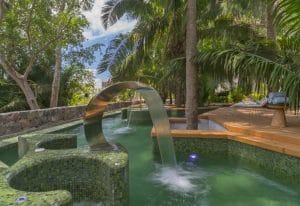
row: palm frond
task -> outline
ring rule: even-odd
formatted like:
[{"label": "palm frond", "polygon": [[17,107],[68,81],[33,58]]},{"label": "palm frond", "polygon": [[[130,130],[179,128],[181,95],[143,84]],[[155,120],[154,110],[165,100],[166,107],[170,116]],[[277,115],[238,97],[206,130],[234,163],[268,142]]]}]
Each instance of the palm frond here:
[{"label": "palm frond", "polygon": [[137,71],[141,63],[145,62],[147,59],[147,52],[153,43],[153,42],[163,30],[166,27],[167,21],[166,19],[162,19],[159,17],[154,17],[154,18],[145,22],[143,21],[138,23],[131,33],[125,35],[121,35],[112,40],[103,57],[98,68],[98,72],[101,73],[108,71],[112,74],[113,78],[116,78],[122,76],[124,77],[127,72],[132,74]]},{"label": "palm frond", "polygon": [[92,9],[93,6],[95,2],[95,0],[82,0],[80,1],[81,5],[81,8],[82,6],[83,10],[88,10]]},{"label": "palm frond", "polygon": [[127,58],[127,57],[131,52],[133,49],[130,41],[128,35],[123,35],[121,34],[112,40],[105,53],[100,63],[97,68],[98,72],[100,74],[106,71],[113,71],[115,67],[116,67],[121,64],[122,60]]},{"label": "palm frond", "polygon": [[278,0],[277,3],[276,16],[276,20],[282,30],[283,30],[285,34],[291,36],[295,35],[299,35],[300,31],[300,0]]},{"label": "palm frond", "polygon": [[229,75],[239,76],[239,84],[244,84],[248,81],[254,81],[258,84],[262,83],[266,83],[270,86],[279,88],[286,93],[286,94],[290,99],[290,104],[293,109],[299,109],[300,85],[300,65],[282,61],[282,57],[275,54],[271,55],[267,52],[263,52],[262,48],[256,49],[244,47],[245,48],[236,47],[225,50],[206,51],[198,54],[195,60],[200,63],[204,64],[211,67],[218,67],[219,71],[223,69]]},{"label": "palm frond", "polygon": [[141,15],[138,14],[147,14],[149,11],[149,5],[146,1],[140,0],[107,0],[102,8],[102,14],[101,18],[104,28],[106,29],[116,23],[120,18],[126,14],[130,17],[132,18],[136,18]]}]

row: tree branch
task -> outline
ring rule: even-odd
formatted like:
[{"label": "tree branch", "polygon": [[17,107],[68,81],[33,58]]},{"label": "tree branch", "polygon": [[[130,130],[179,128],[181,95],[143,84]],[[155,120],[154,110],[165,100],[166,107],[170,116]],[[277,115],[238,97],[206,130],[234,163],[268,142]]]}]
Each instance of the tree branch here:
[{"label": "tree branch", "polygon": [[24,77],[14,69],[6,62],[4,57],[2,53],[0,51],[0,66],[1,64],[6,74],[7,73],[11,78],[16,79],[21,79]]},{"label": "tree branch", "polygon": [[29,62],[26,68],[24,75],[23,75],[25,79],[27,79],[29,74],[31,71],[34,64],[36,60],[36,56],[35,55],[31,55],[30,61]]}]

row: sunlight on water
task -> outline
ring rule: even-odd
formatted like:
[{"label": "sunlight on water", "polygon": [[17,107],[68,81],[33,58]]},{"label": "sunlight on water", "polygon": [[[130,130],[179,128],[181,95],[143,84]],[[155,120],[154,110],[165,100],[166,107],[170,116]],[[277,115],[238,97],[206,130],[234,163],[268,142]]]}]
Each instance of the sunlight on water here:
[{"label": "sunlight on water", "polygon": [[174,192],[181,193],[185,193],[191,195],[196,195],[194,194],[201,195],[205,195],[209,193],[210,188],[208,184],[207,183],[208,174],[207,174],[203,172],[198,168],[194,168],[186,169],[182,167],[178,166],[174,167],[165,167],[157,165],[157,169],[155,173],[152,175],[151,180],[161,185]]},{"label": "sunlight on water", "polygon": [[285,186],[267,178],[259,174],[254,173],[243,169],[239,169],[235,172],[241,175],[248,176],[253,178],[256,179],[257,182],[261,182],[268,186],[273,188],[290,195],[295,196],[299,194],[295,191]]},{"label": "sunlight on water", "polygon": [[126,126],[127,127],[122,127],[117,129],[113,131],[113,134],[124,134],[134,132],[134,129],[130,127]]}]

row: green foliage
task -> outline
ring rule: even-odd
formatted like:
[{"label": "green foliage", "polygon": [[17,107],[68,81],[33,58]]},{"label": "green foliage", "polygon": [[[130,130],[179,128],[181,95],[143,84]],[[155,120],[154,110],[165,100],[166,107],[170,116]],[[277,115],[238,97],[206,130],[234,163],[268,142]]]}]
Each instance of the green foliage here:
[{"label": "green foliage", "polygon": [[106,29],[114,24],[125,14],[126,14],[132,18],[136,18],[140,16],[138,15],[144,11],[146,15],[149,12],[148,7],[149,2],[138,0],[109,0],[105,2],[105,4],[102,9],[102,17],[101,17],[103,24],[104,28]]},{"label": "green foliage", "polygon": [[234,103],[241,102],[245,97],[245,96],[243,92],[240,88],[233,88],[229,93],[227,97],[227,101],[230,103]]},{"label": "green foliage", "polygon": [[96,92],[94,78],[93,73],[90,71],[85,69],[83,65],[79,64],[74,64],[64,70],[62,74],[61,83],[61,87],[59,99],[59,105],[63,106],[64,105],[69,105],[67,106],[76,105],[83,105],[88,103],[92,97]]},{"label": "green foliage", "polygon": [[[82,31],[83,27],[87,26],[87,20],[81,16],[78,16],[78,9],[72,8],[65,12],[57,12],[58,8],[56,8],[56,2],[52,0],[48,1],[38,0],[33,1],[19,0],[12,0],[10,3],[10,8],[6,13],[3,20],[0,24],[0,44],[1,46],[0,51],[8,58],[10,63],[12,63],[15,68],[23,69],[32,57],[36,61],[45,56],[47,51],[52,50],[58,46],[62,46],[63,47],[71,43],[77,43],[83,40]],[[23,64],[21,60],[26,60]]]},{"label": "green foliage", "polygon": [[298,36],[299,38],[300,30],[300,0],[278,0],[278,4],[276,10],[276,18],[278,24],[283,31],[285,35],[294,36]]},{"label": "green foliage", "polygon": [[122,91],[117,95],[119,96],[114,97],[112,100],[112,102],[127,101],[132,101],[132,100],[134,97],[136,93],[134,90],[130,89],[127,89]]},{"label": "green foliage", "polygon": [[255,93],[251,93],[249,96],[252,100],[256,102],[261,100],[266,97],[266,94],[262,93],[254,92]]},{"label": "green foliage", "polygon": [[[48,105],[47,101],[49,93],[49,86],[43,78],[37,79],[33,76],[42,74],[50,74],[53,66],[53,61],[47,67],[47,71],[39,72],[40,65],[44,66],[47,59],[53,60],[55,48],[63,48],[72,45],[79,45],[83,40],[83,28],[87,26],[88,22],[81,13],[81,9],[90,8],[94,0],[87,0],[83,1],[75,0],[63,0],[65,1],[51,0],[48,1],[38,0],[31,1],[27,0],[11,0],[3,15],[0,20],[0,69],[5,71],[8,76],[15,81],[22,90],[29,104],[31,109],[34,109]],[[43,76],[41,75],[38,77],[45,77],[51,80],[48,75]],[[38,102],[35,101],[33,96],[38,97]]]},{"label": "green foliage", "polygon": [[208,102],[211,103],[228,103],[228,93],[223,93],[217,94],[213,93],[209,95]]}]

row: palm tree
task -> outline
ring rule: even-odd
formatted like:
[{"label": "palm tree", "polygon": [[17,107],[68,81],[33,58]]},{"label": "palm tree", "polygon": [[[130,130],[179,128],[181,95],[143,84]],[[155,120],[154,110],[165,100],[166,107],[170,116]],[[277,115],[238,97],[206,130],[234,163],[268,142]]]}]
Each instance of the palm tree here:
[{"label": "palm tree", "polygon": [[[122,35],[113,40],[108,49],[99,67],[99,72],[109,70],[114,78],[119,79],[124,78],[126,75],[135,78],[134,73],[138,70],[149,65],[149,56],[149,51],[164,48],[164,55],[158,56],[162,60],[157,67],[168,69],[162,79],[166,81],[172,77],[174,82],[179,78],[183,83],[186,76],[181,73],[182,63],[185,63],[185,54],[188,54],[182,49],[186,44],[185,34],[188,36],[191,32],[186,32],[184,28],[187,23],[191,18],[187,18],[185,14],[186,3],[182,1],[161,1],[166,4],[161,4],[156,2],[152,3],[141,1],[116,1],[110,0],[103,9],[104,14],[103,17],[104,27],[114,24],[125,12],[138,19],[138,23],[134,30],[128,35]],[[198,9],[202,11],[198,16],[199,22],[203,25],[199,31],[200,36],[194,36],[193,40],[194,52],[199,37],[204,35],[203,44],[210,41],[213,46],[216,41],[210,40],[211,30],[219,30],[219,34],[214,37],[218,38],[224,36],[224,24],[231,21],[228,16],[240,15],[237,19],[244,14],[240,10],[246,11],[250,7],[249,1],[229,0],[223,2],[212,0],[212,1],[202,3]],[[244,42],[243,34],[248,31],[253,32],[247,25],[238,24],[227,28],[233,33],[230,35]],[[199,78],[200,73],[195,71],[192,76],[194,79],[194,83],[189,80],[185,82],[187,86],[195,89],[188,88],[186,92],[192,92],[195,100],[199,90],[196,89],[198,85],[195,80]],[[187,103],[193,102],[193,106],[187,106],[187,108],[193,108],[193,111],[188,113],[192,114],[195,126],[197,111],[196,113],[197,104],[191,97],[187,97]],[[176,88],[176,97],[182,97],[182,88],[179,83]],[[157,40],[154,39],[160,39],[161,42],[166,42],[164,46],[157,47]],[[212,23],[217,25],[215,28],[207,29]],[[186,62],[193,65],[193,58],[188,58],[192,61]],[[232,10],[242,7],[238,12]],[[176,98],[176,102],[180,102],[180,98]],[[235,35],[241,33],[236,30],[242,31],[241,35]],[[239,5],[231,8],[232,5]],[[177,65],[176,70],[172,69]],[[252,4],[250,6],[258,6]]]},{"label": "palm tree", "polygon": [[[247,41],[242,44],[230,45],[226,48],[200,52],[197,58],[199,62],[205,63],[211,66],[218,65],[222,65],[226,71],[232,74],[238,74],[240,79],[254,80],[256,84],[265,83],[271,88],[276,88],[286,93],[290,100],[290,105],[292,109],[299,110],[300,90],[300,63],[299,59],[300,55],[300,39],[299,35],[300,29],[300,1],[288,0],[280,0],[275,2],[277,6],[275,12],[276,21],[280,39],[277,43],[276,49],[275,47],[262,40]],[[240,83],[246,82],[245,80]]]},{"label": "palm tree", "polygon": [[[117,36],[111,43],[98,68],[99,73],[109,70],[115,80],[116,79],[125,78],[126,74],[131,73],[131,78],[135,78],[134,73],[138,70],[143,68],[146,69],[150,64],[153,68],[153,64],[149,60],[150,58],[153,62],[153,57],[160,58],[156,66],[167,69],[169,70],[164,73],[172,73],[172,75],[170,76],[163,75],[159,82],[169,81],[170,77],[174,74],[174,78],[179,79],[181,83],[183,80],[182,75],[180,75],[180,71],[173,73],[169,67],[171,65],[169,61],[172,59],[184,56],[184,45],[185,41],[184,36],[185,32],[184,27],[184,22],[182,16],[184,13],[184,1],[163,1],[159,3],[155,3],[140,1],[137,5],[136,1],[127,1],[108,1],[103,9],[103,13],[102,20],[105,27],[113,24],[122,16],[126,13],[130,16],[137,18],[138,22],[135,28],[130,34]],[[182,96],[182,88],[180,84],[176,84],[176,97]],[[183,104],[179,100],[178,105]]]},{"label": "palm tree", "polygon": [[197,46],[197,38],[196,19],[197,15],[196,14],[197,9],[196,6],[196,0],[187,0],[187,15],[186,38],[186,111],[187,125],[187,129],[198,129],[198,114],[197,81],[197,66],[193,60],[196,55],[197,51],[196,44]]}]

